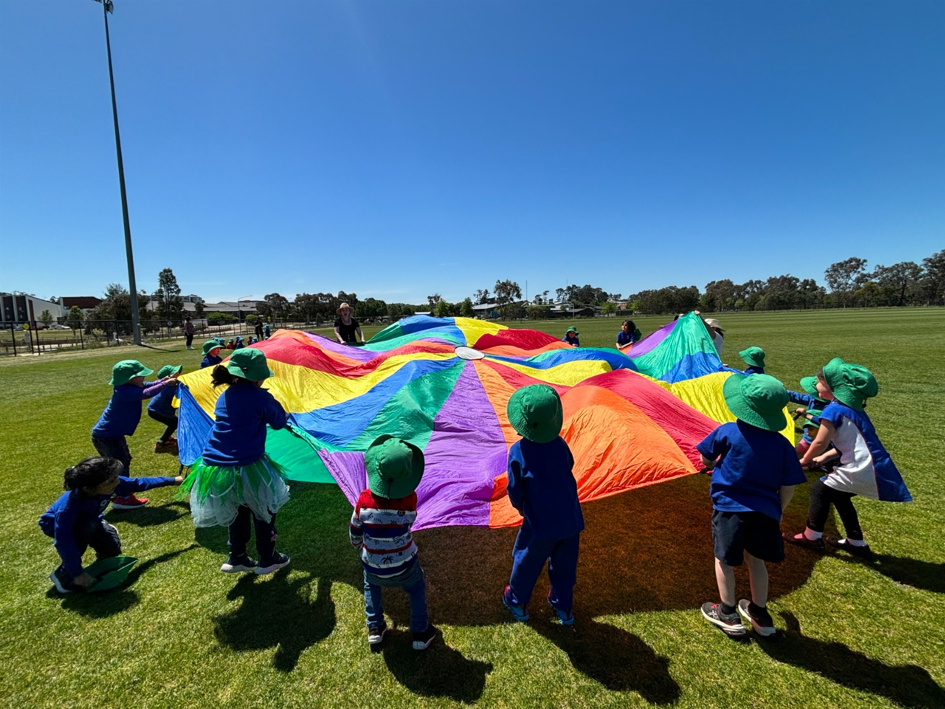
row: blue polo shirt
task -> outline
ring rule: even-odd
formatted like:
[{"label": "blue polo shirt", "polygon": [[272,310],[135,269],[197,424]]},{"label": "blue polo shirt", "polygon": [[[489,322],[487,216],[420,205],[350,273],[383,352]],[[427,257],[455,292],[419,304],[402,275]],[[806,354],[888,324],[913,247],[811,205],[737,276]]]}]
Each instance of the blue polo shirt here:
[{"label": "blue polo shirt", "polygon": [[574,346],[580,346],[579,337],[575,336],[570,339],[566,336],[562,338],[563,343],[564,342]]},{"label": "blue polo shirt", "polygon": [[576,481],[572,471],[574,461],[570,450],[564,439],[559,436],[549,443],[536,443],[523,438],[510,447],[508,462],[508,493],[511,503],[529,523],[536,538],[550,540],[564,539],[575,535],[584,529],[584,521],[578,497]]},{"label": "blue polo shirt", "polygon": [[779,492],[780,487],[805,483],[806,479],[793,446],[781,433],[768,431],[739,420],[720,425],[695,447],[707,459],[717,462],[712,474],[710,492],[714,509],[729,512],[759,512],[780,521],[782,513]]},{"label": "blue polo shirt", "polygon": [[101,438],[118,438],[133,435],[140,421],[142,410],[142,402],[169,388],[173,390],[164,383],[146,382],[144,387],[128,384],[114,387],[112,395],[98,422],[92,430],[92,435]]},{"label": "blue polo shirt", "polygon": [[148,403],[148,411],[167,417],[176,417],[176,412],[172,404],[176,391],[176,387],[166,387]]},{"label": "blue polo shirt", "polygon": [[204,464],[219,466],[237,466],[248,465],[260,459],[264,453],[267,428],[267,424],[274,429],[283,429],[287,422],[287,413],[267,390],[248,384],[237,383],[229,386],[218,398],[214,414],[215,421],[202,455]]},{"label": "blue polo shirt", "polygon": [[222,358],[217,356],[215,357],[208,354],[203,359],[201,362],[200,369],[220,364],[223,360]]},{"label": "blue polo shirt", "polygon": [[764,374],[764,368],[755,366],[748,366],[742,373],[747,376],[747,375],[758,374]]}]

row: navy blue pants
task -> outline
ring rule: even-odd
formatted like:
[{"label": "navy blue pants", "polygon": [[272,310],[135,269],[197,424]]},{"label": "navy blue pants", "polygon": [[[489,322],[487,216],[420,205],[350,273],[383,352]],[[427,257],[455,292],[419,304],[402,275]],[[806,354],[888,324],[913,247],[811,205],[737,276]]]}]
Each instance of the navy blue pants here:
[{"label": "navy blue pants", "polygon": [[579,548],[580,533],[563,539],[551,540],[535,538],[528,522],[523,522],[512,551],[513,565],[510,581],[511,600],[518,605],[527,605],[538,577],[547,561],[550,585],[549,600],[554,607],[561,610],[571,610],[573,606],[573,588],[576,582],[576,571]]},{"label": "navy blue pants", "polygon": [[256,548],[260,558],[259,563],[264,566],[270,563],[274,554],[277,532],[275,527],[276,515],[272,515],[270,522],[265,522],[254,515],[248,506],[243,505],[238,508],[236,519],[229,525],[229,538],[228,545],[232,556],[245,555],[247,546],[251,536],[252,527],[255,527],[256,543]]},{"label": "navy blue pants", "polygon": [[[114,557],[121,555],[121,544],[117,529],[100,517],[79,521],[73,528],[73,536],[80,558],[90,546],[96,553],[99,559]],[[61,566],[56,571],[66,586],[72,581],[70,577]]]},{"label": "navy blue pants", "polygon": [[122,463],[123,467],[122,476],[130,477],[130,466],[132,458],[125,437],[109,438],[99,437],[92,435],[92,441],[94,446],[99,455],[103,457],[116,459]]}]

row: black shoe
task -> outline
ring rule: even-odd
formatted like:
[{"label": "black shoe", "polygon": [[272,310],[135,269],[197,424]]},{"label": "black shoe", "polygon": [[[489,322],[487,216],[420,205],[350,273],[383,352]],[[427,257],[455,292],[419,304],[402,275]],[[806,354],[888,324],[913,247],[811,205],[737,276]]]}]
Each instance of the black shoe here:
[{"label": "black shoe", "polygon": [[53,584],[57,592],[61,594],[68,594],[82,589],[72,582],[72,577],[66,573],[62,566],[58,566],[50,575],[49,578]]},{"label": "black shoe", "polygon": [[420,633],[413,633],[413,649],[417,651],[422,651],[428,648],[435,638],[437,630],[432,624],[429,624],[426,630]]},{"label": "black shoe", "polygon": [[368,641],[370,646],[376,646],[381,644],[387,632],[388,628],[386,622],[378,625],[368,625]]},{"label": "black shoe", "polygon": [[738,602],[737,610],[745,619],[749,621],[755,633],[766,638],[773,635],[777,632],[772,619],[766,608],[760,608],[751,603],[747,599],[743,599]]},{"label": "black shoe", "polygon": [[722,612],[720,603],[712,604],[710,601],[702,605],[701,612],[705,619],[723,629],[728,635],[733,636],[743,635],[747,632],[741,621],[737,612],[726,614]]},{"label": "black shoe", "polygon": [[230,554],[225,563],[221,566],[220,571],[224,573],[234,573],[255,571],[257,567],[257,562],[246,555],[247,554],[235,555]]},{"label": "black shoe", "polygon": [[847,538],[839,538],[827,537],[826,540],[829,545],[836,548],[841,549],[854,556],[867,560],[872,560],[875,556],[869,546],[865,544],[861,546],[851,544]]},{"label": "black shoe", "polygon": [[275,552],[271,560],[265,563],[261,561],[259,566],[254,569],[255,574],[260,575],[266,575],[271,573],[286,566],[290,563],[290,556],[277,552]]}]

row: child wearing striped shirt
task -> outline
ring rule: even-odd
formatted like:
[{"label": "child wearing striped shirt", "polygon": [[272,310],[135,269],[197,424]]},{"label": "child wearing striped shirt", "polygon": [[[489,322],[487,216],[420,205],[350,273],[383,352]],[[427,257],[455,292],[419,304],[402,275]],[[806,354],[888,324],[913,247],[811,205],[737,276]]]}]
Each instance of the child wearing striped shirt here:
[{"label": "child wearing striped shirt", "polygon": [[385,434],[374,441],[365,453],[365,466],[369,488],[361,492],[350,521],[349,534],[352,545],[360,549],[364,576],[364,591],[369,643],[374,649],[381,644],[387,631],[383,610],[382,587],[401,587],[407,593],[411,612],[410,625],[414,650],[424,651],[435,638],[436,628],[429,623],[425,596],[426,586],[422,568],[417,557],[418,551],[410,530],[416,520],[417,496],[415,490],[421,479],[424,467],[423,453],[418,447]]}]

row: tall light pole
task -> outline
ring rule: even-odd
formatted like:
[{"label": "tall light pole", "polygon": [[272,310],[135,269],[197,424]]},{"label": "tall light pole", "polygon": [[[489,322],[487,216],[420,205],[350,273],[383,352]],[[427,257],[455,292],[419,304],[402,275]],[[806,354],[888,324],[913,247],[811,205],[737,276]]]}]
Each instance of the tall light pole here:
[{"label": "tall light pole", "polygon": [[129,280],[129,291],[134,344],[141,345],[141,340],[136,283],[135,278],[130,226],[126,194],[120,138],[116,98],[113,74],[108,23],[107,15],[113,12],[113,0],[94,0],[103,4],[103,13],[105,25],[106,43],[116,146],[120,190],[123,218],[125,243]]}]

